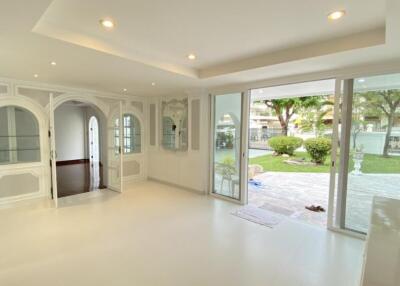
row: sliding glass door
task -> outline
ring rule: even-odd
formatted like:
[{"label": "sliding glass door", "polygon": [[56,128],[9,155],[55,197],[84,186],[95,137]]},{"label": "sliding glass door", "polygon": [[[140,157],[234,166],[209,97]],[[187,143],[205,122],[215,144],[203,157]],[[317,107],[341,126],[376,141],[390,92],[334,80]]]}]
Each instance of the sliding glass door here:
[{"label": "sliding glass door", "polygon": [[372,201],[374,196],[386,197],[400,199],[400,74],[394,74],[344,80],[344,103],[341,121],[341,138],[343,143],[340,147],[341,156],[338,203],[338,223],[341,228],[363,233],[368,232]]},{"label": "sliding glass door", "polygon": [[215,96],[212,97],[213,109],[213,117],[212,124],[213,140],[212,181],[212,193],[237,200],[241,200],[241,185],[243,180],[242,171],[242,144],[244,135],[242,131],[242,121],[243,93],[235,93]]}]

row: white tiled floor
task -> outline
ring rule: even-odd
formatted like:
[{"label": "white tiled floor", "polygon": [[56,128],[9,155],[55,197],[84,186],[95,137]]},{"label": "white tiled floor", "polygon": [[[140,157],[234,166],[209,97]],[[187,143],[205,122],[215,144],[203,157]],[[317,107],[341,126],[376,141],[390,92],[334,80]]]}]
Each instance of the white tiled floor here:
[{"label": "white tiled floor", "polygon": [[288,220],[273,229],[257,225],[234,216],[229,213],[240,206],[231,203],[151,182],[143,182],[130,187],[122,195],[106,191],[89,199],[69,198],[60,209],[52,209],[45,205],[27,206],[0,209],[0,285],[9,286],[53,285],[116,286],[122,285],[159,286],[169,285],[178,286],[240,285],[297,286],[356,286],[360,275],[363,241],[330,232],[320,228]]}]

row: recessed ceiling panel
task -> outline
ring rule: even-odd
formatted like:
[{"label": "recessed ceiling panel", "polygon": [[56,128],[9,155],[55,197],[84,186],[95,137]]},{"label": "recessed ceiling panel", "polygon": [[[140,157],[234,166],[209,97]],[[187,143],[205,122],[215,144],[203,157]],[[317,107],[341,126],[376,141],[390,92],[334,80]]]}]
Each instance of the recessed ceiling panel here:
[{"label": "recessed ceiling panel", "polygon": [[[250,1],[210,0],[195,1],[191,0],[115,0],[111,1],[99,0],[54,0],[35,27],[34,31],[47,36],[135,61],[187,76],[198,77],[200,73],[207,75],[207,69],[225,65],[243,59],[298,47],[358,33],[384,27],[385,23],[385,1],[367,0],[346,1],[345,6],[342,1],[328,0],[323,1],[307,0],[300,1],[286,0],[254,0]],[[326,15],[335,10],[346,10],[346,16],[336,22],[329,21]],[[106,29],[99,23],[103,19],[112,19],[115,28]],[[196,60],[190,62],[186,56],[192,53],[196,55]],[[252,66],[245,65],[242,69],[248,69]],[[330,52],[341,51],[339,47]],[[238,72],[239,66],[232,70]],[[210,76],[219,73],[211,72]]]}]

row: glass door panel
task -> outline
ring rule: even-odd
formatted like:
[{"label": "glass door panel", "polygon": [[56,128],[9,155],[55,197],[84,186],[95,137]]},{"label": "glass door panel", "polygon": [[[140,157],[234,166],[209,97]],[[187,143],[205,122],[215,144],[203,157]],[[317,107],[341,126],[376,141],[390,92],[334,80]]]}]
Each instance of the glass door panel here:
[{"label": "glass door panel", "polygon": [[216,194],[239,200],[241,199],[241,164],[242,152],[241,148],[242,122],[242,93],[236,93],[230,94],[214,96],[213,145],[213,175],[212,192]]},{"label": "glass door panel", "polygon": [[121,101],[111,106],[111,111],[108,120],[108,157],[107,159],[108,189],[119,192],[122,192],[123,188],[123,154],[122,149],[123,145],[123,136],[122,105]]},{"label": "glass door panel", "polygon": [[364,233],[368,232],[372,200],[374,196],[388,197],[400,200],[400,79],[400,74],[393,74],[362,78],[358,78],[354,80],[353,96],[351,102],[351,118],[347,118],[351,121],[349,137],[346,141],[348,149],[347,154],[347,187],[345,191],[346,196],[344,209],[345,213],[344,227],[355,231]]}]

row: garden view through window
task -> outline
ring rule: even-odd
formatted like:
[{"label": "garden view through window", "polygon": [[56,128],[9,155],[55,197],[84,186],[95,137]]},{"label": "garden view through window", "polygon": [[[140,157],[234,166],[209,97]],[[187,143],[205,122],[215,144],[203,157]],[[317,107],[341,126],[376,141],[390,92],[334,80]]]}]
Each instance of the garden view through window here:
[{"label": "garden view through window", "polygon": [[251,96],[249,122],[249,155],[248,178],[248,203],[268,212],[322,226],[326,226],[329,188],[330,164],[330,155],[333,131],[335,80],[330,80],[317,81],[251,90]]}]

